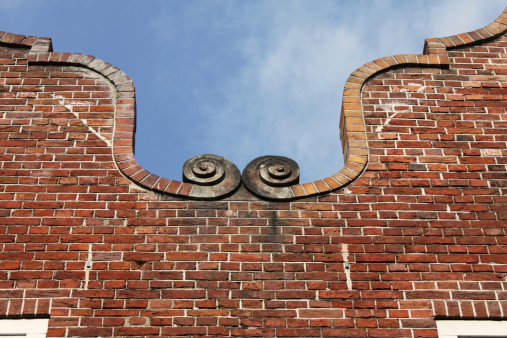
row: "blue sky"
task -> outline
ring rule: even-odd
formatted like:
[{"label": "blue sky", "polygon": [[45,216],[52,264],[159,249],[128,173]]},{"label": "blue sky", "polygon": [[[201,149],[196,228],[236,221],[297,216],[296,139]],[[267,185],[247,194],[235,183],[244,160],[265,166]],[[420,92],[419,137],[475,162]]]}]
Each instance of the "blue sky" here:
[{"label": "blue sky", "polygon": [[478,29],[490,23],[499,16],[507,4],[504,0],[427,0],[423,1],[391,0],[269,0],[226,0],[106,1],[55,1],[0,0],[2,19],[0,30],[19,34],[52,37],[55,51],[89,54],[115,65],[132,78],[136,87],[137,111],[136,157],[140,164],[152,172],[170,179],[180,179],[183,162],[194,155],[210,153],[226,157],[242,170],[254,158],[265,155],[280,155],[290,157],[300,165],[302,182],[323,178],[341,169],[343,161],[339,135],[339,119],[343,86],[349,74],[362,65],[377,58],[402,53],[421,53],[425,38],[446,36]]}]

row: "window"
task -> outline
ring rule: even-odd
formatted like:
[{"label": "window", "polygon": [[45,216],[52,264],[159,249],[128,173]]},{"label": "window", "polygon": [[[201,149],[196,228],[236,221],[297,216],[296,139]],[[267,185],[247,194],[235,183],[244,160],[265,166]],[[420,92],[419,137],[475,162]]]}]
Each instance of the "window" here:
[{"label": "window", "polygon": [[49,319],[25,319],[5,320],[1,319],[0,322],[0,338],[16,338],[20,337],[33,338],[45,338],[47,332]]},{"label": "window", "polygon": [[477,320],[437,320],[438,337],[441,338],[507,338],[507,321]]}]

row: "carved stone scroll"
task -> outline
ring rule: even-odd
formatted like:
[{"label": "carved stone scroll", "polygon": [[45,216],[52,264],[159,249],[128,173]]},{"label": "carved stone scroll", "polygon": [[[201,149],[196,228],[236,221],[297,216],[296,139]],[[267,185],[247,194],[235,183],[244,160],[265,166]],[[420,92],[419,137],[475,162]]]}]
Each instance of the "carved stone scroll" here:
[{"label": "carved stone scroll", "polygon": [[191,158],[186,161],[183,167],[183,182],[194,184],[189,195],[191,197],[201,198],[205,199],[228,195],[238,188],[241,182],[241,175],[239,169],[230,161],[221,156],[215,155],[208,154],[204,155],[198,155]]},{"label": "carved stone scroll", "polygon": [[299,167],[297,163],[291,159],[280,156],[262,156],[250,162],[243,171],[243,181],[247,189],[257,196],[270,199],[289,199],[295,197],[290,187],[291,186],[299,183]]}]

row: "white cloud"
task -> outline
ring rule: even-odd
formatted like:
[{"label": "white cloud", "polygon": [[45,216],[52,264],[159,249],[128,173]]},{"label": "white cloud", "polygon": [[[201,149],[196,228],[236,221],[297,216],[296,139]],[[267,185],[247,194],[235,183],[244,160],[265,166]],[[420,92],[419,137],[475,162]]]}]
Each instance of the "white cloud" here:
[{"label": "white cloud", "polygon": [[[227,25],[242,32],[232,41],[227,41],[228,47],[235,46],[226,53],[235,53],[242,61],[241,66],[217,79],[214,89],[225,98],[219,106],[202,102],[205,119],[201,137],[206,145],[206,150],[229,158],[241,169],[258,155],[281,155],[290,157],[300,163],[303,181],[318,179],[332,174],[342,168],[341,145],[339,139],[339,119],[343,86],[350,73],[363,64],[379,57],[401,53],[421,53],[425,38],[440,37],[482,27],[490,23],[502,10],[498,2],[470,1],[426,1],[422,2],[378,1],[337,2],[333,1],[258,1],[239,4],[235,2],[221,3],[222,19],[215,11],[207,17],[219,20],[219,25]],[[190,11],[193,20],[200,20],[202,13],[207,11]]]},{"label": "white cloud", "polygon": [[458,34],[481,28],[489,24],[499,16],[505,7],[506,3],[502,0],[476,1],[467,0],[444,1],[438,6],[432,6],[428,19],[428,23],[429,31],[441,37]]},{"label": "white cloud", "polygon": [[[221,128],[211,128],[210,139],[217,143],[217,148],[224,148],[228,155],[240,168],[256,157],[269,154],[287,156],[296,160],[302,168],[302,174],[314,179],[329,175],[340,169],[339,117],[341,96],[345,79],[358,66],[354,64],[355,56],[362,53],[358,35],[352,33],[345,27],[327,19],[323,21],[325,5],[318,11],[308,2],[297,2],[288,15],[281,5],[271,3],[264,8],[257,8],[257,14],[270,23],[262,34],[250,36],[240,44],[240,51],[247,61],[241,72],[231,79],[223,89],[228,98],[228,104],[222,108],[215,121]],[[241,131],[234,135],[234,144],[241,146],[233,148],[226,146],[232,142],[229,134],[221,134],[223,130]]]},{"label": "white cloud", "polygon": [[[227,149],[232,140],[228,135],[222,138],[216,133],[212,134],[214,140],[222,140],[220,147],[225,148],[237,164],[243,166],[256,156],[268,154],[278,154],[292,157],[300,164],[304,181],[318,179],[332,174],[341,168],[342,163],[337,154],[341,154],[341,147],[338,137],[339,130],[338,125],[343,84],[350,73],[363,64],[378,57],[400,53],[421,53],[425,37],[442,36],[441,30],[446,32],[447,26],[464,30],[469,29],[471,19],[489,24],[484,14],[493,10],[480,1],[471,2],[469,7],[460,0],[458,8],[465,7],[462,14],[456,12],[457,1],[450,5],[445,2],[433,2],[396,8],[400,2],[375,2],[368,11],[358,11],[365,3],[354,6],[333,2],[314,3],[299,1],[289,11],[285,11],[286,3],[271,2],[265,10],[257,8],[266,26],[265,35],[251,36],[246,42],[242,51],[248,60],[240,76],[233,79],[225,89],[229,94],[229,104],[221,109],[219,130],[242,130],[231,142],[240,141],[241,147]],[[443,27],[427,28],[438,24],[438,19],[447,23]],[[411,18],[406,15],[409,10],[414,11],[414,6],[416,10]],[[228,118],[239,113],[241,117],[233,119]],[[449,11],[453,4],[454,12]],[[351,13],[362,13],[356,16]]]}]

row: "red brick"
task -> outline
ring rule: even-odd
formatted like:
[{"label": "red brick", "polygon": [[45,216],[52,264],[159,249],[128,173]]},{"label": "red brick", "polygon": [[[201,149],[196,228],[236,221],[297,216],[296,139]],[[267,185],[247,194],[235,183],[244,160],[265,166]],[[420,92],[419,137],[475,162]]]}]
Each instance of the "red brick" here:
[{"label": "red brick", "polygon": [[[0,315],[17,317],[50,316],[49,336],[226,336],[423,337],[437,337],[434,317],[496,319],[507,311],[502,281],[505,272],[506,236],[502,221],[507,220],[505,190],[506,150],[504,111],[504,42],[494,38],[484,41],[477,31],[448,38],[427,40],[427,55],[397,55],[373,61],[355,71],[345,84],[342,125],[343,145],[348,157],[345,167],[332,176],[290,187],[296,201],[266,201],[241,189],[228,199],[197,200],[193,184],[153,175],[134,160],[135,94],[131,80],[115,67],[89,56],[69,53],[44,53],[29,49],[37,39],[1,33],[0,88],[2,110],[0,200]],[[80,100],[73,110],[93,128],[115,139],[113,150],[54,98],[56,94],[67,100]],[[421,67],[428,64],[439,65],[449,64],[448,69]],[[150,187],[155,183],[156,193],[135,185]],[[465,41],[468,46],[445,49]],[[407,62],[411,67],[389,68]]]}]

